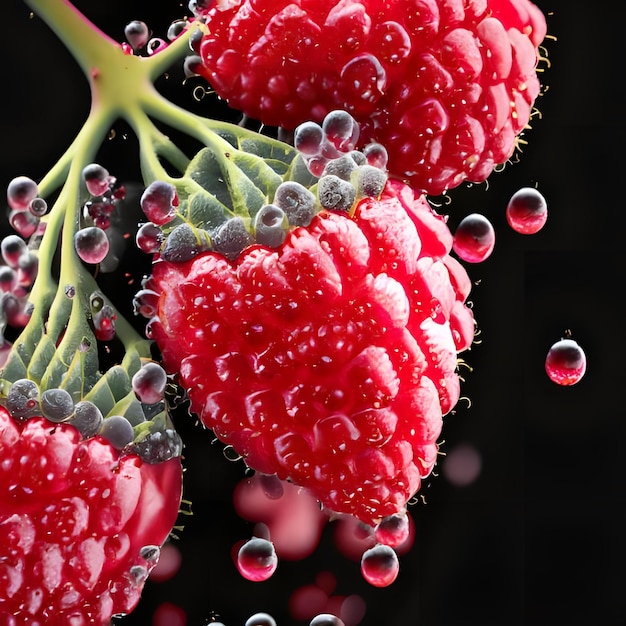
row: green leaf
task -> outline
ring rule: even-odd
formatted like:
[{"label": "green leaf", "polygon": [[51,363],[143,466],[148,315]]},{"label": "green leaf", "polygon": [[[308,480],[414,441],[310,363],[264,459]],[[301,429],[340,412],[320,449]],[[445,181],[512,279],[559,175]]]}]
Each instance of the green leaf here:
[{"label": "green leaf", "polygon": [[210,232],[226,221],[233,214],[227,213],[226,207],[222,204],[213,196],[207,192],[199,191],[190,196],[182,212],[186,219],[198,228],[206,230]]},{"label": "green leaf", "polygon": [[89,392],[85,395],[84,399],[92,402],[98,406],[104,415],[108,415],[118,401],[122,399],[131,392],[131,381],[125,369],[121,365],[116,365],[107,370]]}]

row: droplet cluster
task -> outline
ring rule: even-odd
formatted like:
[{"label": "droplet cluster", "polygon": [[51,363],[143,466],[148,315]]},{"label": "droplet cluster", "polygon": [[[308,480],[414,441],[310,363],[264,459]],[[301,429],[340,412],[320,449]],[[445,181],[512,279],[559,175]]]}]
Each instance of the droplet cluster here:
[{"label": "droplet cluster", "polygon": [[255,244],[275,249],[283,244],[288,233],[296,228],[308,226],[316,214],[323,210],[352,214],[357,203],[364,198],[379,198],[388,179],[386,171],[387,156],[384,147],[378,144],[369,144],[361,151],[356,149],[360,127],[350,114],[340,110],[330,112],[320,125],[309,121],[297,128],[294,135],[294,145],[310,174],[319,180],[310,188],[294,180],[285,180],[276,187],[271,201],[259,208],[254,215],[227,217],[210,231],[197,227],[178,216],[179,200],[176,185],[167,181],[155,181],[146,188],[141,199],[141,207],[148,221],[140,226],[136,238],[136,244],[141,250],[170,262],[185,262],[208,250],[218,252],[231,261],[236,260],[245,248]]}]

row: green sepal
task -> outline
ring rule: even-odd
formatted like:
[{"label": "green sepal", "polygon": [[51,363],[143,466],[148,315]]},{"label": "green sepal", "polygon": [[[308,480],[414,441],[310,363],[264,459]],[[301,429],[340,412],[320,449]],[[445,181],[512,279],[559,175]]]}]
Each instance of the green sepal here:
[{"label": "green sepal", "polygon": [[84,400],[91,401],[99,407],[103,415],[109,415],[116,403],[128,395],[132,390],[130,378],[124,368],[120,365],[115,365],[108,369],[97,382],[88,393],[84,396]]}]

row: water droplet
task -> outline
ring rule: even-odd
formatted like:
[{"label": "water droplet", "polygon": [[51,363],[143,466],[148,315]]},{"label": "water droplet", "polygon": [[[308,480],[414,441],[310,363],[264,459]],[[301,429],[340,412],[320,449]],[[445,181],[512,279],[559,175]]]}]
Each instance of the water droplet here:
[{"label": "water droplet", "polygon": [[91,264],[97,264],[103,261],[109,250],[109,240],[104,230],[95,226],[91,226],[79,230],[74,237],[74,242],[77,254],[85,262]]},{"label": "water droplet", "polygon": [[343,621],[338,617],[334,615],[327,613],[321,613],[314,617],[311,621],[309,626],[345,626]]},{"label": "water droplet", "polygon": [[7,188],[7,200],[10,207],[14,210],[19,211],[23,211],[27,210],[30,203],[33,199],[37,197],[38,191],[38,186],[33,180],[25,176],[18,176],[11,181]]},{"label": "water droplet", "polygon": [[586,356],[584,352],[577,342],[569,338],[560,340],[553,345],[548,352],[545,363],[545,370],[551,380],[559,385],[568,386],[578,383],[582,378],[586,370]]},{"label": "water droplet", "polygon": [[506,208],[506,219],[512,229],[521,234],[533,234],[539,231],[546,223],[548,214],[547,207],[547,203],[543,195],[536,188],[525,187],[517,191],[511,198]]},{"label": "water droplet", "polygon": [[365,580],[372,585],[376,587],[385,587],[393,583],[397,577],[399,570],[399,563],[398,558],[394,550],[389,546],[378,544],[364,552],[361,561],[361,572]]},{"label": "water droplet", "polygon": [[465,217],[459,224],[454,235],[453,245],[453,249],[458,256],[463,260],[467,262],[474,263],[482,262],[490,256],[495,245],[495,232],[493,226],[487,218],[477,213],[473,213]]},{"label": "water droplet", "polygon": [[253,615],[245,622],[245,626],[277,626],[276,622],[272,616],[266,613],[261,612]]},{"label": "water droplet", "polygon": [[410,529],[408,515],[405,510],[404,512],[384,517],[375,529],[375,538],[380,543],[392,547],[396,547],[402,544],[409,536]]},{"label": "water droplet", "polygon": [[264,581],[271,577],[278,565],[278,559],[273,544],[268,540],[255,537],[243,544],[238,552],[236,566],[243,577],[252,581]]}]

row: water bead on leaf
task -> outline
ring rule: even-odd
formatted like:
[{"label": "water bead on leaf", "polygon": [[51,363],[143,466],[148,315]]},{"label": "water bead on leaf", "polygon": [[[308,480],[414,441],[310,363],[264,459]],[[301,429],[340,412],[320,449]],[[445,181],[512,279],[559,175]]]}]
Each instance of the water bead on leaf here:
[{"label": "water bead on leaf", "polygon": [[386,587],[393,583],[397,576],[399,571],[399,563],[397,555],[391,547],[379,544],[365,551],[361,560],[361,571],[362,575],[367,582],[376,587]]},{"label": "water bead on leaf", "polygon": [[136,51],[146,46],[150,36],[150,30],[145,22],[138,20],[134,20],[127,24],[124,30],[124,34],[126,39],[133,49],[135,51]]},{"label": "water bead on leaf", "polygon": [[105,231],[97,226],[91,226],[78,230],[74,237],[74,242],[77,254],[85,262],[91,264],[97,264],[103,261],[107,255],[109,250],[109,241]]},{"label": "water bead on leaf", "polygon": [[495,246],[495,231],[490,221],[481,214],[474,213],[465,217],[459,224],[455,232],[453,240],[453,250],[461,259],[467,262],[474,263],[482,262],[490,256]]},{"label": "water bead on leaf", "polygon": [[322,123],[322,128],[326,138],[335,148],[341,152],[348,152],[355,149],[359,137],[360,131],[359,126],[355,119],[347,112],[343,110],[335,110],[327,114]]},{"label": "water bead on leaf", "polygon": [[356,198],[356,189],[351,183],[333,175],[326,175],[319,179],[317,192],[319,200],[322,207],[331,210],[347,212],[352,208]]},{"label": "water bead on leaf", "polygon": [[135,394],[140,401],[147,404],[153,404],[163,400],[167,379],[167,375],[164,369],[158,364],[154,362],[148,362],[141,367],[132,377],[132,387]]},{"label": "water bead on leaf", "polygon": [[79,431],[84,438],[88,438],[94,436],[99,432],[103,422],[103,415],[99,408],[93,403],[89,401],[79,401],[74,408],[74,414],[67,422],[71,424]]},{"label": "water bead on leaf", "polygon": [[33,180],[25,176],[18,176],[11,181],[7,188],[7,201],[11,209],[18,211],[26,211],[30,203],[38,194],[38,186]]},{"label": "water bead on leaf", "polygon": [[82,175],[84,181],[88,192],[93,196],[99,197],[105,194],[109,189],[113,180],[108,171],[102,166],[96,163],[92,163],[83,168]]},{"label": "water bead on leaf", "polygon": [[242,545],[238,552],[236,564],[238,570],[244,578],[256,582],[266,580],[271,577],[278,565],[278,558],[273,545],[270,541],[258,537],[254,537]]},{"label": "water bead on leaf", "polygon": [[13,268],[5,265],[0,267],[0,291],[4,292],[9,293],[13,291],[17,285],[17,275]]},{"label": "water bead on leaf", "polygon": [[262,207],[258,212],[255,217],[254,225],[256,242],[267,247],[276,248],[282,244],[285,238],[289,223],[284,211],[276,205],[270,204]]},{"label": "water bead on leaf", "polygon": [[257,613],[249,617],[246,621],[244,626],[277,626],[277,624],[273,617],[267,613],[261,612],[262,613]]},{"label": "water bead on leaf", "polygon": [[545,198],[536,188],[524,187],[517,191],[511,198],[506,208],[506,219],[512,229],[521,234],[533,234],[539,231],[546,223],[548,214],[547,205]]},{"label": "water bead on leaf", "polygon": [[291,226],[308,226],[315,214],[315,207],[316,199],[314,194],[310,190],[299,183],[294,181],[285,181],[279,185],[276,190],[273,203],[284,211]]},{"label": "water bead on leaf", "polygon": [[73,414],[75,409],[74,402],[70,393],[63,389],[47,389],[41,395],[41,410],[44,417],[53,422],[58,423],[65,421]]},{"label": "water bead on leaf", "polygon": [[582,378],[586,371],[586,356],[584,352],[577,342],[568,338],[562,339],[554,344],[548,352],[545,363],[545,369],[548,376],[552,381],[560,385],[569,386],[578,383]]},{"label": "water bead on leaf", "polygon": [[165,238],[160,228],[156,224],[149,222],[141,225],[136,234],[136,245],[141,251],[147,254],[156,254],[160,249]]},{"label": "water bead on leaf", "polygon": [[325,136],[322,127],[318,124],[311,121],[307,121],[298,126],[294,132],[294,147],[302,154],[306,156],[313,156],[320,153]]},{"label": "water bead on leaf", "polygon": [[108,440],[115,449],[120,450],[133,441],[134,437],[134,432],[133,427],[129,421],[124,417],[120,415],[114,415],[104,419],[100,428],[99,434]]},{"label": "water bead on leaf", "polygon": [[179,203],[177,192],[175,186],[168,182],[162,181],[153,181],[144,191],[140,200],[140,205],[142,210],[148,219],[153,223],[159,225],[163,225],[172,221],[175,216],[175,208]]},{"label": "water bead on leaf", "polygon": [[309,626],[345,626],[344,622],[338,617],[334,615],[327,613],[323,613],[314,617],[310,622]]}]

